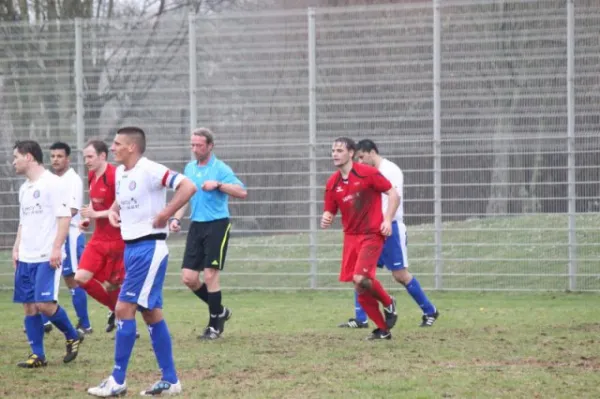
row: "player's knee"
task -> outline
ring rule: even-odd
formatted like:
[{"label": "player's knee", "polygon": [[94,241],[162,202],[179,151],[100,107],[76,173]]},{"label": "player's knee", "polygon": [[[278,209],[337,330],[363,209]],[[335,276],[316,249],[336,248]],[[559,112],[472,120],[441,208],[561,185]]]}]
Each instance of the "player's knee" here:
[{"label": "player's knee", "polygon": [[146,310],[142,311],[142,316],[146,325],[150,325],[155,324],[159,322],[163,319],[163,315],[161,309],[156,308],[158,309]]},{"label": "player's knee", "polygon": [[58,306],[57,303],[51,302],[44,302],[40,303],[36,303],[36,307],[38,312],[43,314],[48,317],[49,317],[53,316],[56,312]]},{"label": "player's knee", "polygon": [[354,281],[357,287],[358,287],[362,290],[370,290],[372,285],[372,283],[371,279],[361,275],[355,275],[354,277]]},{"label": "player's knee", "polygon": [[82,271],[77,271],[74,276],[73,278],[76,283],[81,286],[83,286],[88,283],[93,276],[92,274],[86,273]]},{"label": "player's knee", "polygon": [[135,318],[135,314],[137,309],[137,304],[133,303],[124,302],[118,301],[115,308],[115,312],[116,318],[122,320],[127,319],[131,319]]},{"label": "player's knee", "polygon": [[400,269],[402,270],[397,270],[392,273],[395,280],[399,283],[405,286],[409,284],[413,277],[407,269]]},{"label": "player's knee", "polygon": [[198,273],[193,273],[189,272],[185,269],[181,276],[181,280],[184,285],[191,289],[199,288],[200,284],[199,275]]},{"label": "player's knee", "polygon": [[78,284],[75,279],[73,274],[69,276],[65,276],[64,279],[65,283],[69,289],[73,289],[77,288]]}]

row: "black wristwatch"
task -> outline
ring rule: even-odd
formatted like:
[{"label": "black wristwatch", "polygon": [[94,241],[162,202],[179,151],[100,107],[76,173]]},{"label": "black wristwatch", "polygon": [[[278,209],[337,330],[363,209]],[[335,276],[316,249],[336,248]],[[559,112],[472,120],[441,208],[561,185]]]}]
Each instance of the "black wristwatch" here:
[{"label": "black wristwatch", "polygon": [[220,190],[221,186],[223,185],[221,184],[223,183],[219,182],[217,184],[217,189]]}]

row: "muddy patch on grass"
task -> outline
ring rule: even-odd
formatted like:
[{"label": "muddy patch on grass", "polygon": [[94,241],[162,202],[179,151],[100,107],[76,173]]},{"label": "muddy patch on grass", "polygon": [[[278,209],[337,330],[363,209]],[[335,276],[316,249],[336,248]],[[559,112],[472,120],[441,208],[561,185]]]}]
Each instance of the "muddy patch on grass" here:
[{"label": "muddy patch on grass", "polygon": [[471,367],[492,368],[515,367],[527,367],[551,369],[569,368],[573,369],[600,370],[600,357],[588,357],[582,356],[577,359],[566,359],[562,361],[543,360],[534,358],[527,358],[506,360],[492,361],[484,359],[473,359],[469,362],[462,361],[460,362],[445,362],[433,363],[438,366],[446,368],[466,368]]}]

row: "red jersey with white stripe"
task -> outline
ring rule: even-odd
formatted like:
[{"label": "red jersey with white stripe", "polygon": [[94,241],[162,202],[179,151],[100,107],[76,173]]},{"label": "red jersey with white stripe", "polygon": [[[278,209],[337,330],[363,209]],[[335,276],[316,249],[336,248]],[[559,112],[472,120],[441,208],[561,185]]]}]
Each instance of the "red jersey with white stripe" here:
[{"label": "red jersey with white stripe", "polygon": [[[107,164],[106,170],[101,176],[97,178],[95,172],[89,172],[88,176],[90,200],[95,211],[103,211],[109,209],[115,201],[115,195],[116,191],[115,186],[116,167],[111,164]],[[95,220],[95,229],[92,236],[92,240],[107,241],[121,240],[121,233],[119,228],[116,228],[111,225],[108,218],[99,218]]]},{"label": "red jersey with white stripe", "polygon": [[121,228],[121,234],[124,240],[131,240],[153,234],[168,233],[168,227],[156,228],[152,226],[154,220],[158,213],[166,207],[166,188],[175,189],[185,177],[178,173],[170,170],[165,166],[143,157],[132,168],[126,171],[122,164],[116,170],[116,198],[120,208]]},{"label": "red jersey with white stripe", "polygon": [[341,214],[343,229],[346,234],[370,234],[379,233],[383,218],[381,198],[381,194],[391,189],[393,185],[375,168],[362,164],[354,163],[347,179],[343,179],[340,170],[334,173],[327,182],[325,192],[325,203],[324,210],[330,212],[335,215],[339,209]]}]

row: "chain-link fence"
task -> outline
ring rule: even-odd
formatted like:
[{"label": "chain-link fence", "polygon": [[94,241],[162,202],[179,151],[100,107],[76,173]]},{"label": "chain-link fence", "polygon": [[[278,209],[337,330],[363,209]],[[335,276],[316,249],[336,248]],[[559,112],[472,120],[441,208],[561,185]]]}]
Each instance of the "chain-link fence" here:
[{"label": "chain-link fence", "polygon": [[[216,131],[216,154],[231,165],[250,190],[248,200],[231,202],[234,230],[222,283],[236,288],[336,288],[341,250],[340,230],[324,233],[316,227],[322,208],[323,185],[333,169],[328,152],[334,137],[372,138],[379,146],[382,155],[397,163],[405,173],[404,203],[409,234],[410,270],[429,288],[479,290],[599,290],[599,141],[600,6],[590,1],[470,1],[435,1],[379,6],[243,13],[133,21],[82,21],[40,25],[0,25],[0,110],[2,139],[0,181],[1,238],[6,260],[2,285],[10,286],[10,250],[16,229],[18,180],[10,167],[12,141],[34,137],[47,147],[54,140],[65,140],[77,150],[93,135],[110,141],[118,125],[138,124],[149,132],[149,157],[180,171],[190,158],[188,142],[190,127],[206,125]],[[176,288],[183,236],[172,236],[169,285]]]}]

